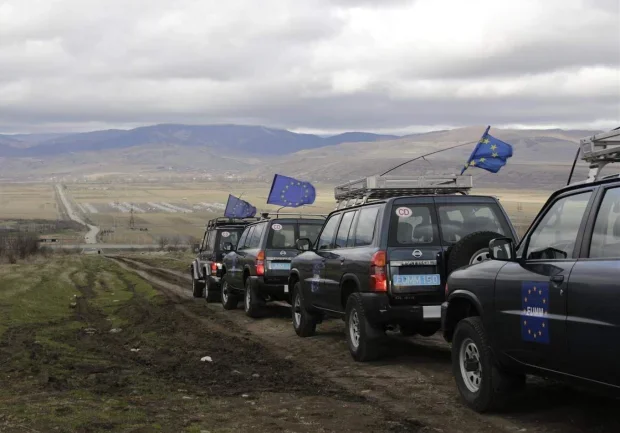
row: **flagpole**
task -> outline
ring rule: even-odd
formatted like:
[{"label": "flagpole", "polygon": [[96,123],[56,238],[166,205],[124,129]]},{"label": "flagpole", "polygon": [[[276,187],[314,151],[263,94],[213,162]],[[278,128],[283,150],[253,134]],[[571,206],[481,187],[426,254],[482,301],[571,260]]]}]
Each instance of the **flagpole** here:
[{"label": "flagpole", "polygon": [[472,144],[478,142],[476,141],[471,141],[469,142],[463,143],[461,144],[446,148],[423,155],[417,157],[404,162],[392,168],[380,175],[381,176],[383,176],[394,170],[403,166],[409,163],[425,157],[428,156],[445,151],[464,146]]}]

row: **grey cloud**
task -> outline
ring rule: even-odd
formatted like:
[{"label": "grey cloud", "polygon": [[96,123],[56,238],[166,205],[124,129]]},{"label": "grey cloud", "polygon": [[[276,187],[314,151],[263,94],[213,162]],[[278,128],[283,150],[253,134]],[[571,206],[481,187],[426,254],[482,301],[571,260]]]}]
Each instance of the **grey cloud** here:
[{"label": "grey cloud", "polygon": [[[603,66],[620,71],[620,40],[617,31],[620,15],[617,1],[586,0],[586,6],[600,11],[596,21],[548,23],[551,29],[570,29],[515,36],[490,58],[473,51],[450,57],[439,51],[433,56],[418,59],[408,51],[394,53],[369,50],[366,58],[358,57],[354,63],[339,62],[352,49],[364,49],[362,40],[358,46],[339,45],[349,23],[332,8],[371,7],[376,10],[405,7],[415,2],[410,0],[321,0],[313,5],[274,0],[251,4],[245,11],[243,1],[212,2],[203,10],[205,24],[166,30],[166,22],[193,5],[208,3],[135,0],[118,2],[99,0],[68,0],[56,2],[50,10],[28,15],[25,24],[0,26],[0,132],[64,130],[72,125],[131,125],[163,122],[208,123],[234,122],[291,128],[310,128],[319,130],[370,129],[397,130],[414,125],[523,124],[580,124],[620,119],[620,74],[617,81],[618,92],[581,98],[556,93],[537,97],[524,93],[455,99],[444,92],[396,98],[392,94],[404,80],[448,85],[450,81],[481,82],[490,77],[515,80],[556,71],[575,72],[584,67]],[[338,94],[332,87],[333,75],[350,69],[369,74],[368,83],[349,94]],[[315,49],[320,46],[334,47],[333,65],[318,62]],[[183,20],[204,18],[181,15]],[[7,1],[16,5],[27,0]]]}]

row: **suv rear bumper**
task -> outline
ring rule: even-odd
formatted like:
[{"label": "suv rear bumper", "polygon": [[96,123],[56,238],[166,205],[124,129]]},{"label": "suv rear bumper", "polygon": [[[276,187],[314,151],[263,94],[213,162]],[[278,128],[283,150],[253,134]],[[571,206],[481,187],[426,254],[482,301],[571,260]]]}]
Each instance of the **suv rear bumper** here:
[{"label": "suv rear bumper", "polygon": [[441,319],[441,307],[439,304],[435,305],[391,305],[387,294],[379,293],[361,293],[364,310],[366,316],[369,321],[374,324],[420,323],[435,323],[439,324]]},{"label": "suv rear bumper", "polygon": [[265,282],[263,277],[251,276],[250,278],[252,286],[257,292],[257,293],[262,295],[266,295],[277,300],[284,300],[289,301],[290,295],[287,284],[277,283]]}]

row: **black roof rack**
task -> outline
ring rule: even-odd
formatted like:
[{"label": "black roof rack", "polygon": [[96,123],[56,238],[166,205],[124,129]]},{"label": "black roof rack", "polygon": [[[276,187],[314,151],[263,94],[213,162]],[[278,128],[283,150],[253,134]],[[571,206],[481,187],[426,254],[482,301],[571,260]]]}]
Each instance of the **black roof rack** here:
[{"label": "black roof rack", "polygon": [[327,215],[319,214],[310,214],[301,212],[297,213],[288,212],[284,213],[277,211],[276,210],[275,214],[267,212],[263,212],[261,215],[261,219],[266,219],[286,217],[295,218],[320,218],[325,219]]},{"label": "black roof rack", "polygon": [[473,181],[470,175],[461,176],[455,175],[421,176],[383,176],[376,175],[344,183],[336,187],[334,191],[334,195],[337,202],[337,209],[366,203],[371,200],[377,200],[403,196],[420,195],[453,194],[468,194],[473,186]]},{"label": "black roof rack", "polygon": [[241,226],[247,225],[253,222],[261,220],[259,218],[255,217],[241,218],[237,218],[219,217],[208,221],[207,225],[207,229],[211,229],[220,226],[238,225]]}]

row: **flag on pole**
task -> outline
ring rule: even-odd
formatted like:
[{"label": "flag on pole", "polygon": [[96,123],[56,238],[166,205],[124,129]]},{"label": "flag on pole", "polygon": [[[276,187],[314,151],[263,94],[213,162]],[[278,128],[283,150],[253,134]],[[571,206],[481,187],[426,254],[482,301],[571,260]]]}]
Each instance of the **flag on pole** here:
[{"label": "flag on pole", "polygon": [[465,170],[470,167],[477,167],[491,172],[496,173],[507,163],[507,159],[513,155],[513,150],[511,145],[492,136],[489,133],[490,126],[488,126],[484,134],[477,144],[475,148],[461,172],[461,176]]}]

